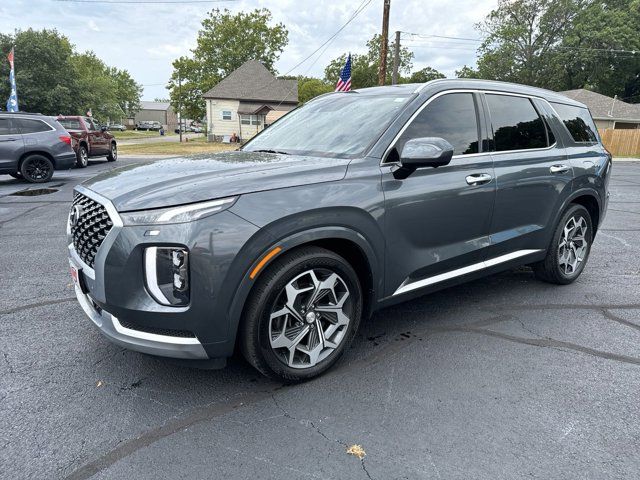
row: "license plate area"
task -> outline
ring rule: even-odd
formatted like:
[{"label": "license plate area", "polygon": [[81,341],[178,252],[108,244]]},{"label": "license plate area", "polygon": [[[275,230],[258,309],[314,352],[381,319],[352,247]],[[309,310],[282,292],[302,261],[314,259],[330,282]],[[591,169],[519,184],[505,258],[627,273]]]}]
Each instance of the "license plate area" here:
[{"label": "license plate area", "polygon": [[84,275],[83,277],[82,269],[77,267],[74,263],[70,261],[70,272],[74,285],[80,289],[83,294],[87,294],[88,290],[84,281]]}]

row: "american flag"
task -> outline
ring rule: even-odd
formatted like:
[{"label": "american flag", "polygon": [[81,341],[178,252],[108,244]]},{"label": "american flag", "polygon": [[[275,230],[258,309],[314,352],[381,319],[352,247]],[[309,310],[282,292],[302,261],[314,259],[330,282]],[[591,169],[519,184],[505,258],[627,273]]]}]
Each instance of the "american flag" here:
[{"label": "american flag", "polygon": [[351,55],[349,54],[345,65],[341,71],[339,80],[337,81],[335,92],[346,92],[351,90]]},{"label": "american flag", "polygon": [[6,107],[8,112],[18,112],[19,108],[18,107],[17,88],[16,87],[14,65],[14,50],[13,47],[7,57],[10,64],[10,73],[9,77],[10,87],[10,95],[7,101]]}]

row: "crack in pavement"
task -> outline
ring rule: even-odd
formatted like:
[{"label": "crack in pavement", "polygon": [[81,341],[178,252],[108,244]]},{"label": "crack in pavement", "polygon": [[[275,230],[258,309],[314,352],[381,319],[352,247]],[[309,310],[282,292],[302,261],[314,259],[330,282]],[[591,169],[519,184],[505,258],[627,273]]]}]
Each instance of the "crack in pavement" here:
[{"label": "crack in pavement", "polygon": [[37,209],[47,206],[49,204],[42,204],[44,205],[39,205],[32,208],[26,210],[22,212],[18,215],[9,219],[0,221],[0,227],[1,227],[10,222],[19,219],[25,215],[32,212]]},{"label": "crack in pavement", "polygon": [[640,325],[633,322],[627,320],[614,314],[607,309],[602,309],[603,315],[608,319],[621,324],[629,327],[639,332],[640,332]]},{"label": "crack in pavement", "polygon": [[5,310],[0,310],[0,315],[5,315],[14,313],[25,310],[46,306],[75,301],[77,297],[68,297],[40,302],[39,303],[23,305]]},{"label": "crack in pavement", "polygon": [[[103,455],[78,468],[67,476],[66,480],[85,480],[106,469],[117,462],[154,443],[197,424],[216,419],[236,410],[271,398],[287,417],[297,420],[278,405],[274,397],[275,393],[295,388],[295,385],[280,385],[275,388],[241,393],[240,399],[231,402],[208,405],[196,409],[184,417],[178,417],[157,428],[143,432],[137,437],[124,441]],[[361,371],[364,367],[372,366],[422,339],[420,335],[444,333],[468,333],[487,336],[529,346],[556,349],[563,352],[572,351],[599,358],[640,366],[640,358],[603,351],[568,342],[547,338],[525,338],[488,330],[474,325],[486,326],[508,320],[513,316],[502,313],[493,317],[466,325],[443,327],[428,326],[404,342],[390,342],[375,350],[370,355],[347,364],[340,365],[326,373],[325,377],[341,376],[352,371]],[[515,310],[554,309],[585,309],[602,311],[607,308],[626,309],[640,309],[639,304],[598,306],[590,305],[550,305],[498,306]],[[311,422],[312,428],[328,440],[336,442],[344,446],[344,442],[328,437]],[[371,478],[364,464],[362,470]]]}]

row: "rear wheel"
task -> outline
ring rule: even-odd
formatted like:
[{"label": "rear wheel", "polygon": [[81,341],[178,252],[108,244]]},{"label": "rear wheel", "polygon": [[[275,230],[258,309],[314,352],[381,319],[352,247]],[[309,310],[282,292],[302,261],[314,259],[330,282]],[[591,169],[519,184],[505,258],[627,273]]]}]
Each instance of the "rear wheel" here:
[{"label": "rear wheel", "polygon": [[256,368],[264,374],[275,379],[289,383],[307,380],[323,373],[338,361],[353,339],[360,321],[362,309],[362,294],[357,275],[351,266],[341,257],[330,251],[316,247],[307,247],[292,252],[275,261],[259,279],[252,292],[244,313],[240,335],[240,347],[246,359]]},{"label": "rear wheel", "polygon": [[544,281],[557,284],[569,284],[577,279],[585,267],[590,251],[593,235],[593,228],[591,216],[584,206],[574,204],[568,207],[561,219],[556,229],[545,259],[533,266],[536,277]]},{"label": "rear wheel", "polygon": [[89,159],[89,155],[87,149],[84,145],[80,145],[77,152],[76,157],[76,166],[79,168],[83,168],[87,167]]},{"label": "rear wheel", "polygon": [[43,183],[48,181],[52,178],[54,169],[52,162],[46,157],[39,155],[32,155],[23,160],[20,169],[20,173],[24,179],[31,183]]},{"label": "rear wheel", "polygon": [[110,162],[116,161],[118,156],[117,147],[117,146],[115,142],[111,144],[110,151],[109,155],[107,155],[107,160]]}]

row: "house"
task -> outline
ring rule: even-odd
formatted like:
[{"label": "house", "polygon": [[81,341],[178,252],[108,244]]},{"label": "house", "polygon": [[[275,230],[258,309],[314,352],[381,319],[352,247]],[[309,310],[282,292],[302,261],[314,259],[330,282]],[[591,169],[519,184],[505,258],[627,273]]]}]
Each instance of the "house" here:
[{"label": "house", "polygon": [[249,139],[279,118],[296,107],[298,103],[298,87],[297,80],[276,78],[261,62],[250,60],[231,73],[214,87],[203,95],[206,102],[207,130],[209,134],[209,141],[221,140],[225,136],[229,136],[235,133],[244,141]]},{"label": "house", "polygon": [[560,92],[560,93],[572,99],[580,102],[586,105],[590,111],[598,129],[636,129],[640,128],[640,104],[632,104],[594,92],[584,89],[576,89]]},{"label": "house", "polygon": [[169,102],[141,101],[141,108],[135,115],[132,123],[135,125],[142,121],[156,121],[163,125],[166,130],[172,131],[178,128],[178,117],[171,106]]}]

